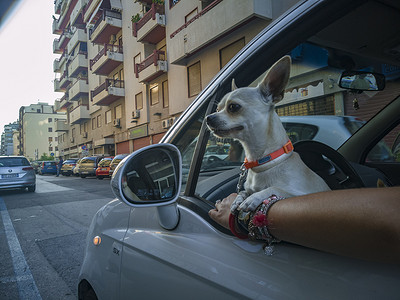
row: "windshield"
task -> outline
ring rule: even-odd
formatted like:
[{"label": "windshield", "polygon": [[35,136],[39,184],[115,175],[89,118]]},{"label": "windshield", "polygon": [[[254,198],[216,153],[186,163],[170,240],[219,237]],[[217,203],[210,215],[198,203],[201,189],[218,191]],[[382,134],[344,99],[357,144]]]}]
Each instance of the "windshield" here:
[{"label": "windshield", "polygon": [[0,167],[7,167],[26,166],[30,166],[30,164],[26,158],[20,158],[14,157],[16,158],[8,157],[6,158],[0,158]]}]

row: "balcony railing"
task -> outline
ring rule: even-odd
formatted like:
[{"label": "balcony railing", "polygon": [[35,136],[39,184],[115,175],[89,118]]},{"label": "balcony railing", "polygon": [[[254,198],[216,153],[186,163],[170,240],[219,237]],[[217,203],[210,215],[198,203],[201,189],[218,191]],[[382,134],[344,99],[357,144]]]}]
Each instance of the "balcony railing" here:
[{"label": "balcony railing", "polygon": [[117,99],[125,96],[124,85],[124,80],[108,79],[99,86],[94,89],[91,93],[91,100],[93,104],[100,105],[108,105]]},{"label": "balcony railing", "polygon": [[102,22],[109,18],[111,19],[115,19],[120,20],[121,24],[121,26],[116,25],[119,27],[123,26],[122,25],[122,16],[120,12],[104,9],[101,15],[94,25],[89,31],[89,39],[93,41],[93,34]]},{"label": "balcony railing", "polygon": [[147,12],[143,15],[143,16],[138,22],[134,22],[132,28],[134,37],[137,37],[137,32],[148,22],[152,19],[153,20],[157,19],[156,18],[156,15],[157,13],[161,15],[165,14],[164,13],[164,6],[153,3],[152,2],[151,9]]},{"label": "balcony railing", "polygon": [[196,20],[200,18],[200,17],[204,15],[221,2],[223,1],[221,0],[215,0],[196,15],[191,19],[184,24],[170,35],[171,40],[175,35],[181,31]]},{"label": "balcony railing", "polygon": [[154,53],[149,56],[142,62],[135,65],[135,70],[136,78],[139,78],[139,73],[151,65],[157,66],[158,65],[158,61],[163,60],[165,60],[165,51],[155,50],[152,52]]},{"label": "balcony railing", "polygon": [[107,51],[110,51],[116,53],[123,53],[123,47],[118,45],[109,44],[105,44],[103,48],[100,51],[94,58],[90,60],[90,70],[92,70],[93,65],[97,63],[95,62],[98,62],[100,58],[107,55]]},{"label": "balcony railing", "polygon": [[79,98],[88,94],[89,93],[88,78],[86,77],[79,77],[73,85],[69,88],[69,92],[70,100],[79,100]]}]

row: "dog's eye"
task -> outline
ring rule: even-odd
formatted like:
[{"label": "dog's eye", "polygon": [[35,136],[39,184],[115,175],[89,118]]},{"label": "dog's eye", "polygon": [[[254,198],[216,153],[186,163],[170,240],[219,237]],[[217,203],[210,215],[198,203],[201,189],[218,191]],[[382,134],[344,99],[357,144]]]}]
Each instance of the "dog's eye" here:
[{"label": "dog's eye", "polygon": [[228,110],[229,112],[234,113],[240,110],[241,106],[242,105],[236,104],[232,104],[234,103],[230,104],[229,103]]}]

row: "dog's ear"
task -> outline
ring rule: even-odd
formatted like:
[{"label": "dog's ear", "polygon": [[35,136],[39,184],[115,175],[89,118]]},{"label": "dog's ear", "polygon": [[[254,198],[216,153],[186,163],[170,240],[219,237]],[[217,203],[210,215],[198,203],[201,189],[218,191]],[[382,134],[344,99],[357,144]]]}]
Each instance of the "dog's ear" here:
[{"label": "dog's ear", "polygon": [[282,58],[273,65],[267,73],[262,82],[258,86],[262,94],[265,98],[265,101],[268,102],[272,101],[274,104],[278,102],[283,99],[285,88],[288,82],[290,74],[291,59],[290,56],[285,56]]},{"label": "dog's ear", "polygon": [[233,77],[231,84],[231,91],[233,91],[237,89],[238,89],[238,88],[235,83],[235,79]]}]

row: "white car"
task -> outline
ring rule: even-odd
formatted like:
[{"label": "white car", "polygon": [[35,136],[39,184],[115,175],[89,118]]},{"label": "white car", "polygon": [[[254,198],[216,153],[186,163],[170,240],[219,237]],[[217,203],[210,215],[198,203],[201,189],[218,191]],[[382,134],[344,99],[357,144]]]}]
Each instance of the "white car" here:
[{"label": "white car", "polygon": [[[352,1],[338,0],[312,0],[301,2],[267,27],[235,56],[208,85],[166,134],[160,144],[141,149],[128,156],[119,164],[112,177],[111,186],[117,198],[99,210],[94,217],[88,233],[85,254],[79,278],[79,299],[398,299],[400,290],[400,266],[370,262],[335,255],[284,242],[278,244],[274,255],[268,256],[263,253],[262,243],[240,240],[210,219],[207,212],[214,207],[215,201],[235,192],[244,151],[234,141],[225,141],[233,154],[221,160],[207,161],[203,159],[208,147],[220,143],[208,132],[203,121],[207,111],[215,111],[217,101],[230,91],[232,77],[239,87],[255,86],[269,67],[282,56],[289,54],[293,60],[292,75],[284,99],[276,109],[279,115],[331,115],[348,116],[362,120],[364,125],[343,138],[343,144],[336,150],[323,143],[307,140],[296,143],[295,147],[307,164],[321,175],[334,190],[376,185],[378,178],[388,185],[400,185],[400,163],[394,159],[388,160],[384,153],[378,151],[373,160],[367,158],[375,146],[382,142],[390,150],[400,129],[400,71],[399,50],[400,7],[397,0]],[[376,84],[363,87],[350,81],[367,73],[369,78],[375,78]],[[331,130],[327,117],[320,125]],[[320,137],[329,139],[333,136]]]}]

